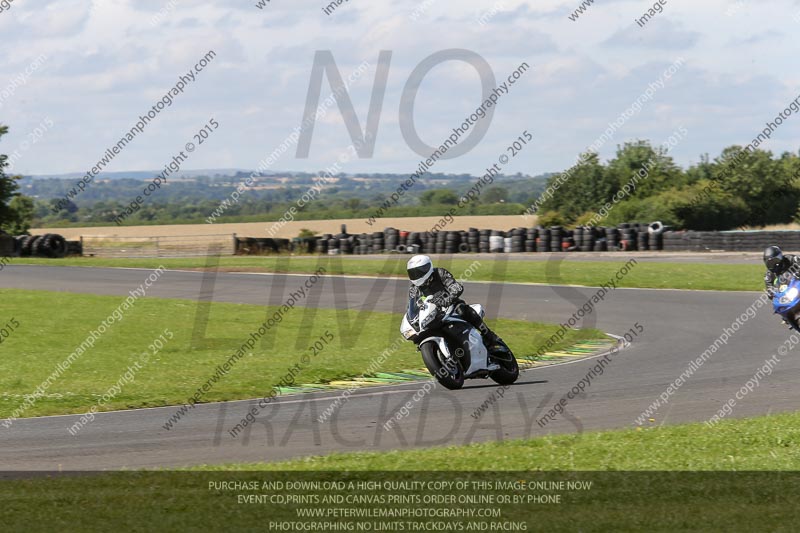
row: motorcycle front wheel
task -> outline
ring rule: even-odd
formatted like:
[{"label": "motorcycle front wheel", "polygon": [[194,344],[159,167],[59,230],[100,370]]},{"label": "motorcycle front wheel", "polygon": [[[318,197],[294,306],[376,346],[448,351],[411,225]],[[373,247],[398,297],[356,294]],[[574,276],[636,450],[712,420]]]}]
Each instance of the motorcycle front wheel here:
[{"label": "motorcycle front wheel", "polygon": [[441,385],[450,390],[462,389],[464,382],[464,375],[463,370],[457,362],[448,360],[444,355],[436,344],[431,341],[422,345],[420,348],[423,360],[427,369],[437,380]]},{"label": "motorcycle front wheel", "polygon": [[[500,385],[511,385],[519,378],[519,369],[517,361],[513,354],[509,351],[507,355],[502,359],[498,358],[494,358],[494,362],[500,366],[500,368],[491,372],[490,374],[490,378]],[[506,359],[510,355],[510,360]]]}]

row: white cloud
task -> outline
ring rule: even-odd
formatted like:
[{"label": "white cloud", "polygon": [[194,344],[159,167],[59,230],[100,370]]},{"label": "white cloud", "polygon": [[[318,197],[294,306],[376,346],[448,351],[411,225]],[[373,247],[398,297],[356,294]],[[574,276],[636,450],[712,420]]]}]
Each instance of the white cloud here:
[{"label": "white cloud", "polygon": [[[535,173],[563,169],[680,54],[687,63],[637,116],[629,121],[600,155],[611,156],[615,143],[640,136],[658,143],[679,124],[690,129],[692,142],[681,143],[674,154],[680,163],[695,161],[702,152],[716,154],[727,145],[746,142],[800,90],[791,38],[800,27],[793,17],[800,9],[792,0],[745,2],[734,12],[725,0],[689,4],[671,0],[643,29],[633,23],[647,5],[629,0],[595,2],[575,23],[566,17],[580,5],[580,0],[545,0],[533,3],[519,0],[432,0],[415,22],[408,17],[424,0],[401,3],[349,1],[329,16],[322,12],[325,0],[273,0],[261,11],[253,0],[225,3],[208,0],[92,0],[59,0],[47,2],[16,2],[0,18],[4,38],[0,60],[0,90],[43,52],[49,59],[0,109],[0,121],[12,127],[0,145],[0,151],[12,149],[46,115],[56,125],[15,164],[18,172],[53,173],[84,170],[210,48],[218,57],[154,124],[116,159],[109,170],[158,168],[213,115],[222,125],[209,147],[192,154],[192,167],[253,167],[301,122],[315,50],[331,50],[344,77],[366,59],[371,68],[349,91],[363,129],[380,49],[393,52],[374,158],[348,163],[349,172],[403,172],[413,170],[420,157],[406,146],[397,124],[400,96],[410,72],[424,58],[444,48],[465,48],[480,53],[490,64],[499,82],[524,60],[534,67],[500,102],[485,140],[469,154],[439,163],[436,170],[478,173],[497,158],[498,150],[528,128],[538,141],[506,168],[509,172]],[[423,140],[435,144],[480,102],[480,89],[474,69],[450,61],[433,69],[422,85],[416,104],[417,127]],[[290,170],[315,170],[323,167],[351,142],[336,106],[315,129],[309,160],[298,160],[288,152],[274,168]],[[782,125],[767,148],[798,150],[799,120]],[[495,3],[503,5],[482,27],[475,19]],[[153,17],[171,3],[172,7],[153,25]],[[331,90],[325,81],[322,96]]]}]

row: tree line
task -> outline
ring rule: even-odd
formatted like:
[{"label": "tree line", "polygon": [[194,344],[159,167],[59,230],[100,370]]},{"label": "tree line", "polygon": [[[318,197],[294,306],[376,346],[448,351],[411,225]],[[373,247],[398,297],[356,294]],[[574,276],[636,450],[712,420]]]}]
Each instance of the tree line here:
[{"label": "tree line", "polygon": [[[519,174],[500,178],[479,199],[458,212],[464,215],[512,215],[536,212],[540,225],[615,225],[621,222],[648,222],[658,220],[676,229],[719,230],[790,223],[798,219],[800,156],[786,152],[778,156],[760,149],[744,150],[738,146],[727,147],[713,160],[706,155],[686,170],[677,165],[664,147],[653,147],[648,141],[640,140],[619,145],[613,158],[603,163],[595,152],[580,155],[579,163],[561,173],[532,177]],[[142,179],[99,180],[78,199],[55,210],[56,202],[72,182],[59,179],[33,179],[6,175],[7,155],[0,155],[0,230],[13,234],[25,233],[32,225],[43,227],[110,225],[142,188]],[[236,176],[175,180],[127,219],[125,225],[202,223],[238,185]],[[381,205],[402,175],[380,174],[341,176],[339,182],[325,189],[320,200],[308,203],[298,214],[297,220],[367,218]],[[287,186],[263,187],[248,191],[239,203],[229,206],[217,222],[248,222],[278,220],[306,189],[315,174],[295,172]],[[433,174],[387,214],[392,217],[439,216],[453,206],[475,178],[467,174],[451,175]],[[0,126],[0,137],[9,131],[6,126]]]},{"label": "tree line", "polygon": [[[603,164],[596,154],[583,154],[580,163],[570,170],[569,175],[559,180],[559,175],[552,176],[548,182],[549,192],[537,208],[541,223],[579,226],[598,219],[597,212],[605,214],[600,225],[612,226],[622,222],[648,222],[659,220],[673,228],[700,230],[725,230],[790,223],[797,220],[800,197],[800,156],[786,152],[775,158],[770,151],[732,146],[724,149],[718,158],[711,159],[706,155],[687,169],[680,168],[663,148],[651,146],[647,141],[635,141],[619,146],[614,158]],[[623,187],[632,182],[635,177],[635,187],[619,201]]]}]

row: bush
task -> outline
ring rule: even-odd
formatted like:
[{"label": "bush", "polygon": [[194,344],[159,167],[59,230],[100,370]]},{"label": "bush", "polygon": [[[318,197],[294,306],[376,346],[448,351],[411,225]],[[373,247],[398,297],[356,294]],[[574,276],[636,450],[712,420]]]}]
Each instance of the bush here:
[{"label": "bush", "polygon": [[671,209],[679,223],[672,223],[681,227],[697,230],[728,230],[738,228],[746,223],[750,215],[750,210],[746,202],[742,199],[722,190],[707,180],[703,180],[683,191],[671,191],[673,197],[667,202],[671,205]]},{"label": "bush", "polygon": [[669,193],[662,193],[653,197],[642,199],[630,199],[619,204],[613,207],[604,223],[606,225],[612,226],[622,222],[639,221],[645,222],[660,221],[667,225],[674,227],[682,227],[682,222],[678,216],[674,212]]},{"label": "bush", "polygon": [[[587,211],[579,216],[574,222],[572,226],[576,227],[585,226],[589,224],[594,219],[597,217],[597,212],[593,211]],[[595,224],[595,226],[604,224],[600,223],[599,224]]]},{"label": "bush", "polygon": [[555,226],[562,226],[567,224],[567,222],[563,215],[556,211],[548,211],[538,216],[538,223],[542,226],[546,227]]}]

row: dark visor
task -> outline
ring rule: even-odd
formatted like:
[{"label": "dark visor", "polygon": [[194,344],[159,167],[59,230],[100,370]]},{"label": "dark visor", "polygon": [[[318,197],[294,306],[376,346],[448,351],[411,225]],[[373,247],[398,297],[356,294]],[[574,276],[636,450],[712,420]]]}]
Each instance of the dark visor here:
[{"label": "dark visor", "polygon": [[783,259],[782,253],[778,255],[767,259],[767,266],[770,270],[774,269],[782,263]]},{"label": "dark visor", "polygon": [[409,279],[413,281],[419,279],[423,277],[431,270],[432,266],[429,262],[428,264],[413,268],[408,269]]}]

